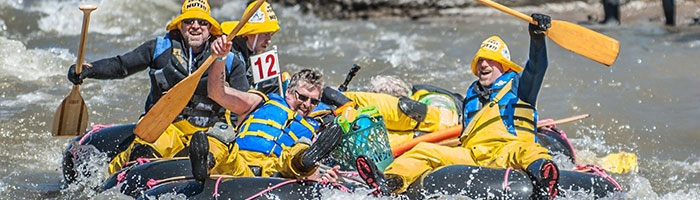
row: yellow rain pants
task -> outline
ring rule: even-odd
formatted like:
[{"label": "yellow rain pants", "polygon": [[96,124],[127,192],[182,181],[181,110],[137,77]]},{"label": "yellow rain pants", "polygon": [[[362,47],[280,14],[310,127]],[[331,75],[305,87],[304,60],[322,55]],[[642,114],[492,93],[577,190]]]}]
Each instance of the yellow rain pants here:
[{"label": "yellow rain pants", "polygon": [[[197,131],[206,131],[209,129],[207,128],[198,127],[191,124],[186,120],[180,120],[180,121],[170,124],[159,138],[153,143],[147,142],[137,137],[127,149],[113,158],[109,165],[109,174],[117,173],[129,160],[130,154],[134,145],[139,144],[147,145],[151,147],[163,157],[160,158],[172,158],[187,146],[188,146],[192,135]],[[211,145],[211,140],[217,140],[213,138],[209,138]]]},{"label": "yellow rain pants", "polygon": [[210,150],[215,156],[216,163],[214,167],[211,171],[211,174],[218,174],[245,177],[252,177],[254,175],[250,167],[255,166],[259,167],[263,170],[261,176],[265,177],[269,177],[278,171],[283,177],[292,178],[296,178],[309,176],[315,172],[315,168],[308,171],[303,171],[299,169],[301,165],[301,156],[306,149],[309,148],[309,145],[301,143],[296,144],[291,147],[284,148],[279,157],[273,154],[267,155],[257,152],[243,150],[239,150],[238,146],[234,143],[228,146],[215,139],[213,143],[210,136]]},{"label": "yellow rain pants", "polygon": [[405,191],[409,185],[422,176],[440,167],[449,165],[460,164],[499,168],[526,169],[528,165],[540,158],[551,159],[547,149],[536,143],[534,134],[521,134],[517,136],[508,132],[506,127],[502,122],[498,105],[496,100],[485,106],[480,110],[470,122],[461,138],[462,146],[458,147],[445,147],[433,144],[420,143],[411,150],[396,158],[392,164],[385,170],[385,174],[391,176],[400,176],[404,182],[403,187],[394,192],[401,193]]}]

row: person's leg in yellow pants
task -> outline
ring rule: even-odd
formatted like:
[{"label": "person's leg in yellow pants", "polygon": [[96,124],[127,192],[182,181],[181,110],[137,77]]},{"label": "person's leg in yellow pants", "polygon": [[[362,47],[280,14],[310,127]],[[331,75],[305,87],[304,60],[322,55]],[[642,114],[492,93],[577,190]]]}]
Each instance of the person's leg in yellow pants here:
[{"label": "person's leg in yellow pants", "polygon": [[387,176],[399,176],[403,181],[403,186],[393,192],[397,193],[401,193],[405,191],[411,183],[415,182],[423,175],[443,166],[459,164],[472,165],[477,165],[472,159],[468,149],[460,147],[449,147],[436,144],[423,142],[418,144],[412,149],[408,151],[401,156],[396,158],[392,164],[388,166],[384,173]]},{"label": "person's leg in yellow pants", "polygon": [[109,174],[117,173],[130,159],[131,153],[134,145],[139,144],[148,146],[151,148],[163,158],[171,158],[181,151],[187,146],[192,135],[197,131],[206,131],[208,128],[197,127],[192,125],[187,120],[182,120],[169,125],[163,133],[153,144],[136,137],[134,141],[126,150],[120,153],[111,160],[109,167]]}]

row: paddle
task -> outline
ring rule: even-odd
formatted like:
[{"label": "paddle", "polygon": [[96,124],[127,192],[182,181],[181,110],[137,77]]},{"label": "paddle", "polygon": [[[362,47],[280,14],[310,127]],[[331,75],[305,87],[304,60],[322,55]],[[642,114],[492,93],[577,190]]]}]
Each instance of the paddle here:
[{"label": "paddle", "polygon": [[[203,74],[216,59],[214,55],[210,55],[200,67],[193,73],[178,83],[159,99],[156,103],[137,124],[134,133],[140,138],[147,142],[153,143],[158,139],[163,132],[173,121],[184,108],[189,101],[197,86]],[[258,0],[248,13],[245,13],[241,20],[229,34],[228,41],[231,41],[240,30],[249,20],[262,4],[265,0]]]},{"label": "paddle", "polygon": [[[84,134],[87,126],[87,121],[88,117],[86,105],[79,91],[79,85],[74,84],[70,92],[66,98],[65,97],[55,112],[52,128],[52,136],[76,136]],[[81,33],[81,37],[77,60],[75,65],[77,74],[81,74],[84,55],[85,44],[87,37],[87,33],[90,17],[90,13],[98,7],[94,5],[82,5],[78,7],[83,13],[83,19]]]},{"label": "paddle", "polygon": [[[581,114],[583,115],[579,115],[566,118],[548,122],[539,124],[537,124],[538,129],[539,128],[552,125],[566,123],[586,118],[590,116],[590,114]],[[447,146],[455,146],[460,144],[461,142],[458,137],[453,137],[448,140],[444,140],[437,143],[439,144]]]},{"label": "paddle", "polygon": [[347,90],[347,86],[361,68],[359,65],[355,64],[354,63],[352,67],[349,71],[344,81],[338,88],[338,90],[342,92]]},{"label": "paddle", "polygon": [[[576,24],[564,21],[556,20],[552,20],[551,26],[545,33],[550,39],[564,48],[578,54],[610,67],[614,63],[619,53],[620,46],[618,41],[614,39]],[[538,24],[529,16],[524,14],[490,0],[476,0],[476,1],[489,6],[533,24]]]},{"label": "paddle", "polygon": [[[392,154],[397,157],[409,150],[419,143],[422,142],[427,142],[436,143],[447,146],[455,146],[461,143],[458,137],[461,133],[462,129],[462,126],[454,126],[452,127],[427,134],[417,137],[409,141],[396,146],[392,147]],[[581,115],[570,117],[545,123],[538,124],[537,128],[556,124],[565,123],[589,117],[590,113]]]}]

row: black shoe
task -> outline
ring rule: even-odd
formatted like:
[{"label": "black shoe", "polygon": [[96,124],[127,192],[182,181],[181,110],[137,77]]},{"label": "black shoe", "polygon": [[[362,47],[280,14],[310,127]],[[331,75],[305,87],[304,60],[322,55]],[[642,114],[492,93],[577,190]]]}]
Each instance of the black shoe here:
[{"label": "black shoe", "polygon": [[385,195],[392,195],[393,191],[400,188],[403,184],[403,180],[399,177],[393,176],[389,177],[385,177],[383,173],[377,169],[376,164],[372,160],[365,156],[361,154],[356,160],[356,166],[358,173],[363,180],[373,189],[375,189],[372,193],[376,196]]},{"label": "black shoe", "polygon": [[305,150],[301,158],[301,167],[307,171],[315,168],[317,162],[326,157],[339,145],[342,138],[343,132],[341,127],[338,124],[334,123],[323,131],[322,131],[316,140],[309,148]]},{"label": "black shoe", "polygon": [[193,176],[198,182],[203,183],[209,176],[209,146],[206,134],[201,131],[195,132],[190,141],[189,154]]},{"label": "black shoe", "polygon": [[527,166],[527,172],[530,177],[533,181],[534,189],[533,193],[533,197],[537,199],[554,199],[557,195],[559,191],[558,186],[559,171],[557,166],[550,160],[543,159],[539,159]]},{"label": "black shoe", "polygon": [[134,161],[139,158],[158,158],[162,156],[154,149],[151,146],[142,144],[135,144],[132,149],[132,151],[130,155],[129,161]]}]

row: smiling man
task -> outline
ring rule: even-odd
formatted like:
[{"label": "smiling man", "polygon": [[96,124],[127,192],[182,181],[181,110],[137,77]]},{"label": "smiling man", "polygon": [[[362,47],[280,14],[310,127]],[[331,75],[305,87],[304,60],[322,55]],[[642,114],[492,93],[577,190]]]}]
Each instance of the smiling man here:
[{"label": "smiling man", "polygon": [[[151,89],[144,106],[147,113],[159,99],[180,81],[199,68],[210,55],[210,43],[223,33],[219,24],[210,14],[210,7],[207,0],[186,0],[182,6],[181,14],[172,20],[166,27],[168,33],[163,36],[147,41],[130,52],[125,54],[99,60],[85,64],[80,74],[75,74],[75,66],[71,66],[68,73],[68,79],[75,84],[81,84],[85,78],[104,79],[121,79],[141,71],[148,70],[151,85]],[[172,158],[186,148],[193,133],[197,131],[205,131],[215,123],[225,121],[225,110],[207,96],[207,73],[205,73],[189,102],[174,121],[154,143],[149,143],[137,138],[129,148],[114,157],[109,165],[109,172],[113,173],[119,170],[127,161],[142,157]],[[246,91],[250,86],[245,78],[245,67],[240,63],[227,62],[228,69],[226,82],[233,88]]]},{"label": "smiling man", "polygon": [[479,49],[471,60],[471,71],[479,79],[473,82],[467,91],[464,102],[464,118],[462,134],[460,138],[461,143],[460,147],[448,147],[430,143],[420,143],[410,150],[397,158],[381,173],[371,159],[361,156],[356,161],[359,174],[369,185],[378,189],[375,194],[403,193],[414,181],[420,180],[421,176],[443,166],[459,164],[500,168],[511,168],[523,170],[530,176],[534,189],[532,198],[537,199],[554,199],[558,193],[558,168],[551,159],[547,149],[537,143],[536,131],[537,113],[535,109],[536,101],[548,64],[544,33],[551,25],[551,18],[547,15],[533,14],[532,18],[540,25],[529,25],[530,43],[529,59],[524,68],[511,61],[510,52],[504,41],[499,36],[492,36],[483,41]]}]

